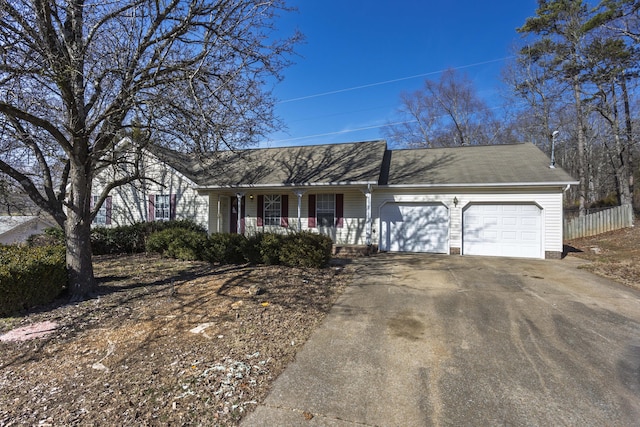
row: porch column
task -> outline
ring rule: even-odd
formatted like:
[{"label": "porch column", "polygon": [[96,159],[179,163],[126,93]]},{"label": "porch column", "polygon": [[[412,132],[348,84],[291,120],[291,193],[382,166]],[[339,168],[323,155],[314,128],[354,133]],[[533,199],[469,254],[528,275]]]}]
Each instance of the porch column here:
[{"label": "porch column", "polygon": [[294,193],[297,197],[297,227],[299,233],[301,230],[301,213],[302,197],[305,192],[304,190],[295,190]]},{"label": "porch column", "polygon": [[242,197],[243,199],[245,193],[243,192],[238,192],[237,194],[236,192],[237,202],[237,233],[239,234],[243,234],[241,225],[242,221]]},{"label": "porch column", "polygon": [[366,189],[362,190],[363,194],[365,195],[366,201],[365,226],[365,241],[367,246],[371,246],[372,232],[372,204],[371,199],[372,193],[370,184]]},{"label": "porch column", "polygon": [[216,228],[215,232],[220,234],[221,230],[221,198],[219,193],[217,193],[217,202],[216,223]]}]

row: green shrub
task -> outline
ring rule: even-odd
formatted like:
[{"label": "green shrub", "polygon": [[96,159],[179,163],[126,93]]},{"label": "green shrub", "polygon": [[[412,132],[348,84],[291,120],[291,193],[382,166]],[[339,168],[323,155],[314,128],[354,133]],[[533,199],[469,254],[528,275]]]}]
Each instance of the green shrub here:
[{"label": "green shrub", "polygon": [[276,233],[258,233],[248,237],[243,251],[247,261],[253,264],[260,264],[275,265],[280,264],[280,248],[284,235]]},{"label": "green shrub", "polygon": [[28,246],[33,247],[47,246],[58,245],[65,245],[65,237],[64,232],[61,228],[57,227],[49,227],[51,228],[46,228],[42,234],[38,234],[32,235],[28,237],[26,242]]},{"label": "green shrub", "polygon": [[271,265],[282,264],[287,266],[304,267],[322,267],[327,265],[331,258],[332,241],[329,237],[310,232],[305,232],[289,234],[269,233],[259,233],[247,237],[238,234],[224,233],[218,233],[207,236],[206,232],[200,228],[193,230],[186,228],[167,228],[153,233],[146,240],[146,251],[158,253],[163,256],[186,260],[202,260],[214,263],[227,264],[241,264],[246,262]]},{"label": "green shrub", "polygon": [[0,246],[0,296],[0,315],[5,316],[24,309],[50,302],[61,294],[67,286],[68,281],[66,268],[65,251],[64,246],[55,246],[30,247],[8,246]]},{"label": "green shrub", "polygon": [[145,238],[144,233],[141,232],[141,227],[134,225],[130,226],[121,226],[113,228],[99,227],[92,229],[91,239],[92,245],[92,251],[94,255],[128,253],[135,253],[144,252],[145,248],[144,244]]},{"label": "green shrub", "polygon": [[97,227],[92,230],[92,244],[93,254],[99,255],[104,254],[127,253],[140,253],[145,251],[147,238],[153,233],[169,229],[179,229],[203,233],[207,231],[200,225],[190,220],[173,220],[171,221],[139,222],[132,225],[113,227],[109,228],[105,227]]},{"label": "green shrub", "polygon": [[316,267],[326,266],[331,258],[331,253],[333,242],[329,237],[310,232],[288,234],[270,233],[259,233],[246,238],[241,235],[220,233],[209,236],[205,259],[211,262],[226,264],[238,264],[246,262],[271,265],[282,264],[287,266]]},{"label": "green shrub", "polygon": [[251,264],[262,264],[262,257],[260,253],[260,246],[263,239],[265,235],[264,233],[257,233],[251,235],[247,237],[243,249],[244,258]]},{"label": "green shrub", "polygon": [[241,264],[247,262],[247,254],[248,240],[243,235],[222,233],[217,233],[209,236],[206,251],[205,260],[213,263],[230,264]]},{"label": "green shrub", "polygon": [[173,229],[177,228],[185,230],[206,233],[206,229],[199,224],[191,220],[186,219],[184,220],[158,221],[150,222],[141,222],[134,225],[140,227],[144,230],[146,230],[146,234],[147,236],[154,232],[161,231],[167,229]]},{"label": "green shrub", "polygon": [[287,235],[272,233],[264,234],[259,246],[260,262],[269,265],[276,265],[281,263],[280,257],[281,255],[281,250],[283,243],[287,237]]},{"label": "green shrub", "polygon": [[280,249],[280,261],[283,265],[295,267],[311,267],[318,268],[326,266],[330,262],[333,242],[328,236],[318,234],[311,232],[301,232],[297,233],[284,235]]},{"label": "green shrub", "polygon": [[153,233],[147,238],[146,245],[147,251],[161,254],[162,256],[184,260],[201,260],[206,258],[206,249],[208,245],[206,232],[192,230],[181,228],[167,228],[163,230]]}]

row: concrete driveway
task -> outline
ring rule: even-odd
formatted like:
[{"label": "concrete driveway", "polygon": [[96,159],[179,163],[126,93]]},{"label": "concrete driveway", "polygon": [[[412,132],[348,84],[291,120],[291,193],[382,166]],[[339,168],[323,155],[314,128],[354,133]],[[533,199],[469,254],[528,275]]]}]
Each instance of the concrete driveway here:
[{"label": "concrete driveway", "polygon": [[358,275],[292,363],[277,380],[267,400],[243,421],[244,426],[391,426],[532,425],[619,426],[640,425],[640,293],[578,269],[580,261],[571,257],[561,261],[427,255],[381,255],[356,260]]}]

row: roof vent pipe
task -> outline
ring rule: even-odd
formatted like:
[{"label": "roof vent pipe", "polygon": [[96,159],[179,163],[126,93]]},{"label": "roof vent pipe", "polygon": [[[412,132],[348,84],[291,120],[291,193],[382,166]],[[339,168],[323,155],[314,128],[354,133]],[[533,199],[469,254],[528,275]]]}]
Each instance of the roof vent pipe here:
[{"label": "roof vent pipe", "polygon": [[551,139],[552,144],[551,151],[551,162],[549,167],[553,169],[554,167],[555,169],[555,144],[557,136],[560,133],[557,130],[552,132]]}]

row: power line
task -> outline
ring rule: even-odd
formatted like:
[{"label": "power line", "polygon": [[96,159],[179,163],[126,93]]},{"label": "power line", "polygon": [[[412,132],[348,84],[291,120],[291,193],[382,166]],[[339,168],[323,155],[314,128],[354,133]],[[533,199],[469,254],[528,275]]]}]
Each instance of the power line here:
[{"label": "power line", "polygon": [[[278,102],[278,104],[286,103],[315,98],[323,96],[351,91],[388,84],[441,73],[447,70],[439,70],[400,78],[347,88],[320,93],[294,98],[289,99]],[[268,141],[270,143],[283,143],[303,140],[307,139],[324,137],[380,128],[389,126],[413,123],[418,121],[414,120],[402,121],[391,123],[387,123],[379,125],[367,126],[353,129],[349,129],[304,136]],[[484,61],[456,67],[448,68],[449,69],[458,70],[502,61],[515,57],[513,56],[506,56],[506,57]],[[500,107],[493,107],[490,109],[495,109]]]},{"label": "power line", "polygon": [[[375,129],[390,126],[413,123],[419,122],[417,119],[413,119],[414,120],[401,121],[390,123],[381,124],[351,129],[347,129],[343,130],[311,135],[268,141],[270,143],[280,143],[289,142],[321,137],[337,135],[361,131]],[[488,109],[491,110],[495,110],[503,107],[501,106],[495,106]],[[515,104],[517,106],[526,104],[523,102]],[[445,117],[448,115],[444,114],[437,118]]]},{"label": "power line", "polygon": [[348,129],[344,130],[325,133],[292,138],[269,141],[271,143],[279,143],[296,141],[301,140],[342,134],[374,129],[389,126],[411,123],[418,121],[414,119],[415,120],[404,121],[370,126],[353,129]]},{"label": "power line", "polygon": [[[315,94],[298,97],[280,101],[276,103],[281,104],[298,101],[335,94],[383,85],[427,76],[441,73],[447,70],[445,69],[441,70],[435,71],[400,78],[362,85]],[[506,57],[480,62],[456,67],[448,68],[449,69],[458,70],[502,61],[515,57],[513,56],[508,56]]]}]

